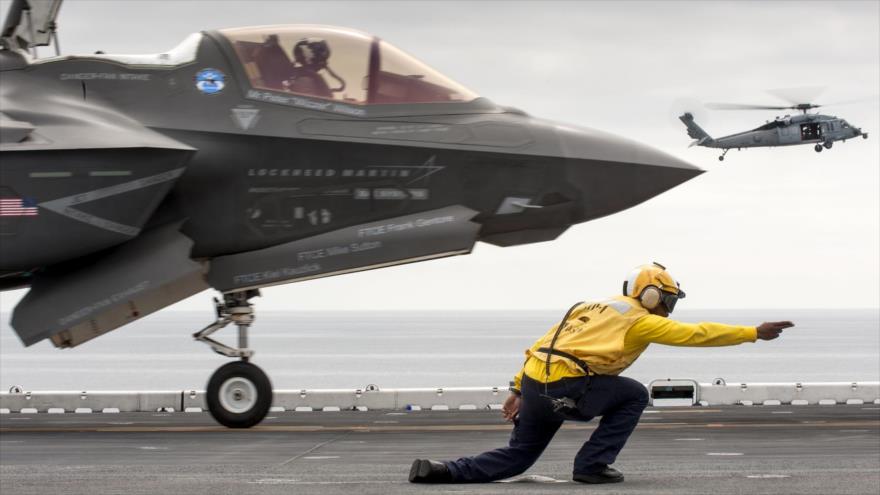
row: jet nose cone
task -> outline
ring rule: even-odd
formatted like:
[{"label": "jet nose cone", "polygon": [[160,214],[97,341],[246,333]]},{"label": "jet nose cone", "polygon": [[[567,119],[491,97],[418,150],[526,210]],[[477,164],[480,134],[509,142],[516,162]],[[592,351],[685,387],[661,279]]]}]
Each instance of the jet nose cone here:
[{"label": "jet nose cone", "polygon": [[704,171],[691,164],[664,152],[635,141],[611,134],[588,128],[579,128],[557,125],[556,130],[559,135],[564,155],[568,158],[635,164],[684,169],[695,171],[695,176]]},{"label": "jet nose cone", "polygon": [[580,222],[603,216],[637,205],[702,173],[702,169],[664,152],[634,141],[591,129],[556,126],[563,154],[568,163],[567,168],[568,181],[582,192]]}]

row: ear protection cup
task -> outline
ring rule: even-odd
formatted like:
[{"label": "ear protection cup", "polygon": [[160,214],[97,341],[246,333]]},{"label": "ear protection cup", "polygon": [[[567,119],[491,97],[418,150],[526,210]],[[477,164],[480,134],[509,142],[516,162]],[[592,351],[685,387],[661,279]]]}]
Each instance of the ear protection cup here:
[{"label": "ear protection cup", "polygon": [[644,308],[650,310],[656,308],[660,304],[661,300],[661,291],[657,287],[653,286],[647,286],[641,293],[639,296],[639,300]]}]

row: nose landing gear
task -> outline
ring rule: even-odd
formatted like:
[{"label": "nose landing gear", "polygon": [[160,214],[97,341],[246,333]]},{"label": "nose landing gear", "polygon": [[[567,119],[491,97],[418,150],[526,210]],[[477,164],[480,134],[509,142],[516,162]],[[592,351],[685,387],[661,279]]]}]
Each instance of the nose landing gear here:
[{"label": "nose landing gear", "polygon": [[817,144],[814,146],[814,150],[818,153],[822,151],[823,150],[823,146],[821,144]]},{"label": "nose landing gear", "polygon": [[719,161],[723,161],[725,156],[729,150],[729,147],[728,149],[724,149],[722,153],[719,157]]},{"label": "nose landing gear", "polygon": [[[208,382],[206,400],[210,414],[221,424],[230,428],[248,428],[257,424],[267,415],[272,403],[272,387],[267,375],[258,367],[248,361],[254,352],[248,348],[248,338],[247,331],[254,320],[253,307],[248,300],[259,295],[258,289],[224,294],[222,303],[215,298],[217,320],[192,336],[196,339],[206,343],[217,353],[230,357],[239,357],[241,361],[228,363],[215,371]],[[235,323],[238,328],[238,347],[232,347],[211,338],[210,335],[231,323]]]}]

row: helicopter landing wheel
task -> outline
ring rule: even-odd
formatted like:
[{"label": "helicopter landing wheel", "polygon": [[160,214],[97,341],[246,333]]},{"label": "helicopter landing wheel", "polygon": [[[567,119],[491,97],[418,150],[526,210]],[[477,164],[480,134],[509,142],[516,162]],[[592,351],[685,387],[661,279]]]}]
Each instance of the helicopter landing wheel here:
[{"label": "helicopter landing wheel", "polygon": [[827,143],[826,141],[823,145],[825,149],[831,149],[833,145],[833,142],[829,141]]},{"label": "helicopter landing wheel", "polygon": [[724,156],[722,155],[718,157],[719,162],[720,161],[723,161],[724,160]]},{"label": "helicopter landing wheel", "polygon": [[862,135],[863,139],[868,139],[868,135],[867,133],[863,133]]},{"label": "helicopter landing wheel", "polygon": [[221,424],[230,428],[248,428],[257,424],[266,416],[271,406],[273,395],[271,384],[266,374],[258,367],[248,362],[237,361],[228,363],[216,370],[209,380],[206,396],[207,403],[210,414]]},{"label": "helicopter landing wheel", "polygon": [[730,149],[724,149],[724,150],[720,156],[718,157],[719,161],[723,161],[726,154],[729,150]]},{"label": "helicopter landing wheel", "polygon": [[814,149],[817,153],[822,151],[823,148],[822,145],[818,144],[817,143],[814,147]]}]

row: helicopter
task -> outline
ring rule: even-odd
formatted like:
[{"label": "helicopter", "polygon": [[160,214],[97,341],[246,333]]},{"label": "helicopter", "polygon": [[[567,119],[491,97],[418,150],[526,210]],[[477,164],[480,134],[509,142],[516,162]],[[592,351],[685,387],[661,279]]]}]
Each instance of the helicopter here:
[{"label": "helicopter", "polygon": [[687,128],[688,135],[695,140],[689,145],[723,149],[718,159],[722,162],[729,149],[737,148],[787,146],[814,143],[814,150],[818,153],[825,149],[830,149],[835,141],[844,141],[861,136],[865,140],[869,135],[840,117],[807,112],[826,105],[792,102],[792,105],[780,106],[727,103],[706,103],[707,108],[723,110],[783,110],[788,109],[801,111],[800,114],[779,116],[754,129],[718,138],[713,138],[697,124],[691,111],[678,117]]}]

